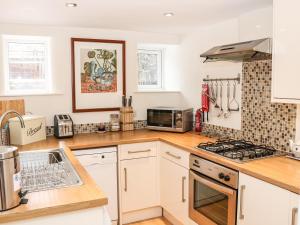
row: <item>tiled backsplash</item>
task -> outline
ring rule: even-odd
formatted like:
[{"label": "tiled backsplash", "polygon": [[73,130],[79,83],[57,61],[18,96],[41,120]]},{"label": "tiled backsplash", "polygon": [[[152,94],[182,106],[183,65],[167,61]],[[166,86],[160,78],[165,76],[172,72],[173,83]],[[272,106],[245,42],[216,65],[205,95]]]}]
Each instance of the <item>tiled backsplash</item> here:
[{"label": "tiled backsplash", "polygon": [[294,104],[285,104],[271,103],[271,84],[272,60],[262,60],[260,61],[243,62],[242,94],[242,126],[241,130],[237,130],[215,126],[209,124],[205,124],[204,131],[217,131],[233,138],[243,138],[252,141],[257,144],[269,145],[275,147],[276,149],[288,151],[289,149],[288,144],[290,139],[295,139],[296,123],[296,110],[297,106]]},{"label": "tiled backsplash", "polygon": [[[74,132],[75,134],[86,133],[92,133],[97,131],[99,126],[102,125],[104,125],[106,129],[106,131],[110,131],[109,121],[104,123],[98,123],[80,124],[74,124]],[[137,120],[135,121],[134,122],[134,128],[137,129],[142,129],[146,127],[147,123],[147,121],[143,120]],[[52,126],[47,126],[46,129],[47,132],[47,136],[53,136],[54,134],[54,127]]]}]

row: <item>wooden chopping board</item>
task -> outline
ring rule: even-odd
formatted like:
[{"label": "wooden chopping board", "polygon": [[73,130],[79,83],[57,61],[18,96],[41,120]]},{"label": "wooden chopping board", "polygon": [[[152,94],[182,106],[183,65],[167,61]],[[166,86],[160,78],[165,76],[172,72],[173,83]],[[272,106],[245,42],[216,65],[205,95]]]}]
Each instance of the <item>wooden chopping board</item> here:
[{"label": "wooden chopping board", "polygon": [[[0,116],[5,112],[9,110],[14,110],[23,115],[25,114],[25,106],[24,99],[19,99],[15,100],[0,100]],[[7,118],[14,117],[16,116],[12,114],[12,115]],[[3,121],[3,124],[5,124],[5,121]]]}]

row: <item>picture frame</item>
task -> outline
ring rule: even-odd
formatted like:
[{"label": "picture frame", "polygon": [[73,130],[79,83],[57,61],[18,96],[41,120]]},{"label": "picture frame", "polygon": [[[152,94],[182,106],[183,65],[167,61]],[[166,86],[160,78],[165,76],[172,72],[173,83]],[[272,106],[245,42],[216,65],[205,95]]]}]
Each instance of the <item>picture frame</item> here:
[{"label": "picture frame", "polygon": [[72,113],[111,111],[119,111],[122,104],[122,96],[126,94],[126,42],[122,40],[92,39],[88,38],[71,38],[71,52],[72,86]]}]

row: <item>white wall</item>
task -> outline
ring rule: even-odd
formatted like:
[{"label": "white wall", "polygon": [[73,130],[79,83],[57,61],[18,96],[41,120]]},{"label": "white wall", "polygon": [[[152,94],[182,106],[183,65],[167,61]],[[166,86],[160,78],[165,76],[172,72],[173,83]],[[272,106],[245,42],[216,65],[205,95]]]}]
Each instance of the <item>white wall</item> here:
[{"label": "white wall", "polygon": [[[181,44],[182,67],[182,74],[185,76],[181,87],[184,98],[188,105],[190,105],[196,109],[201,107],[201,87],[203,80],[208,74],[210,78],[229,77],[235,77],[239,73],[241,73],[241,63],[223,62],[207,63],[203,63],[204,59],[200,58],[200,54],[217,45],[221,45],[238,41],[238,21],[234,19],[198,30],[184,37]],[[209,123],[212,124],[239,129],[241,125],[240,121],[241,113],[232,113],[229,119],[219,118],[216,115],[219,110],[213,108],[209,116]],[[224,83],[223,92],[223,105],[225,109],[225,90],[227,83]],[[240,84],[238,87],[237,98],[240,99]]]},{"label": "white wall", "polygon": [[[138,43],[148,43],[161,44],[167,46],[167,53],[170,60],[166,62],[168,76],[172,76],[172,68],[177,56],[176,46],[179,42],[178,36],[128,31],[81,28],[61,27],[39,26],[0,24],[0,35],[4,34],[17,35],[29,35],[50,36],[52,48],[52,69],[54,81],[54,88],[58,95],[40,96],[25,96],[26,111],[32,112],[36,114],[45,115],[47,118],[47,124],[51,125],[54,114],[63,113],[71,113],[72,109],[71,98],[71,76],[70,53],[70,37],[92,38],[126,40],[126,59],[127,95],[133,95],[133,105],[136,110],[136,119],[146,119],[146,108],[150,106],[164,105],[169,106],[175,105],[176,106],[181,104],[181,94],[176,92],[170,93],[158,93],[154,94],[148,93],[135,93],[137,89],[137,47]],[[87,123],[108,121],[110,112],[102,113],[81,113],[71,114],[75,123]],[[3,69],[2,60],[0,60],[0,93],[2,89],[1,84],[3,85]],[[0,41],[0,59],[3,59],[2,43]],[[13,99],[6,97],[0,97],[0,99]],[[175,81],[174,88],[179,88]],[[168,90],[173,87],[168,86]]]},{"label": "white wall", "polygon": [[[239,73],[242,73],[242,64],[240,63],[225,62],[203,63],[203,59],[200,59],[199,55],[214,46],[228,44],[237,42],[262,38],[267,37],[272,37],[272,7],[257,10],[241,15],[240,17],[210,26],[200,28],[189,34],[185,35],[182,39],[180,47],[181,62],[181,72],[184,79],[182,80],[181,88],[184,99],[188,105],[190,105],[196,109],[201,107],[201,87],[203,80],[208,74],[211,78],[234,77]],[[216,125],[237,129],[241,129],[241,112],[232,112],[229,118],[217,117],[218,110],[213,108],[209,116],[209,123]],[[224,109],[225,109],[227,100],[226,97],[226,83],[224,83],[223,92],[224,99],[223,100]],[[237,94],[238,101],[241,102],[241,85],[238,85]]]}]

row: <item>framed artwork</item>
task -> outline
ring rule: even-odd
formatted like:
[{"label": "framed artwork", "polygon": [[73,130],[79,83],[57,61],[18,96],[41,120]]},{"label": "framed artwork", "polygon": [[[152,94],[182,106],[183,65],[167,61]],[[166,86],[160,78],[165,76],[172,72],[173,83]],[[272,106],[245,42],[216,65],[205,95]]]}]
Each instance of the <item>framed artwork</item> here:
[{"label": "framed artwork", "polygon": [[72,108],[74,113],[79,112],[113,111],[119,110],[122,104],[122,96],[126,94],[126,82],[125,65],[126,61],[125,56],[125,41],[119,40],[86,39],[86,38],[71,38],[71,53],[72,75]]}]

